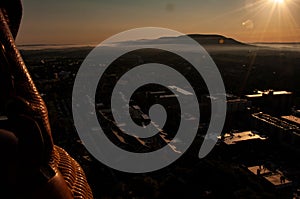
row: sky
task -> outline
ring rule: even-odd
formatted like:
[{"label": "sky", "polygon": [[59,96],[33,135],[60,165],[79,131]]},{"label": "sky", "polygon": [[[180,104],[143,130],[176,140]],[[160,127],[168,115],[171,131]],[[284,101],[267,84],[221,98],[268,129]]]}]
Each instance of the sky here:
[{"label": "sky", "polygon": [[21,27],[16,42],[22,44],[97,44],[115,34],[129,29],[143,27],[160,27],[172,29],[187,34],[218,34],[233,38],[240,41],[249,43],[254,42],[300,42],[300,0],[184,0],[94,0],[23,0],[23,17]]}]

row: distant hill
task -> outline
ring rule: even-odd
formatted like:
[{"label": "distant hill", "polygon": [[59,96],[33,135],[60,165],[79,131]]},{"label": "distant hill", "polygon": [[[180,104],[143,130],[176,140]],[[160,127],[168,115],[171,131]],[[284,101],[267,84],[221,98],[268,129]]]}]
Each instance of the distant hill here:
[{"label": "distant hill", "polygon": [[246,46],[249,45],[238,41],[231,38],[228,38],[224,36],[220,35],[214,35],[196,34],[191,34],[187,36],[189,36],[198,42],[202,45],[214,45],[218,44],[233,45],[241,45]]}]

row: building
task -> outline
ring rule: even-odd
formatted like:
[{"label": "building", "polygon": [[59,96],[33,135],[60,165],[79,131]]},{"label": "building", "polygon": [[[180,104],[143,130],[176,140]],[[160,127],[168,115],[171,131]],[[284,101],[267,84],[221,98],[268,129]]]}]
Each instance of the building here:
[{"label": "building", "polygon": [[245,132],[229,133],[225,134],[219,137],[220,140],[227,145],[233,145],[240,144],[244,142],[254,141],[261,140],[266,140],[267,138],[261,135],[257,132],[253,131],[243,131]]},{"label": "building", "polygon": [[281,117],[282,119],[288,121],[286,122],[290,122],[300,127],[300,118],[296,116],[292,115],[287,115],[289,116],[283,116]]},{"label": "building", "polygon": [[281,115],[286,114],[290,112],[292,107],[292,92],[284,91],[278,91],[269,90],[265,91],[257,91],[256,93],[248,95],[245,96],[247,100],[251,101],[252,105],[252,107],[258,109],[258,110],[269,114],[276,115]]},{"label": "building", "polygon": [[240,161],[247,161],[259,159],[262,154],[260,151],[264,151],[263,150],[266,146],[268,138],[258,132],[254,131],[243,131],[241,132],[237,131],[235,132],[230,132],[218,137],[218,141],[217,146],[218,154],[222,154],[222,157],[226,159],[232,159]]},{"label": "building", "polygon": [[242,112],[246,111],[248,107],[251,107],[251,101],[246,100],[248,99],[243,99],[237,98],[235,99],[228,99],[227,102],[227,113],[231,113]]},{"label": "building", "polygon": [[[264,133],[272,139],[280,144],[297,149],[299,149],[300,143],[300,125],[296,123],[295,119],[286,116],[283,118],[274,117],[270,115],[261,112],[259,113],[252,114],[252,124],[254,128]],[[291,120],[293,119],[294,121]]]},{"label": "building", "polygon": [[292,186],[292,181],[288,179],[287,178],[281,171],[272,171],[265,167],[261,165],[257,165],[259,166],[253,166],[247,167],[248,171],[255,175],[263,181],[273,188],[278,189],[279,189]]},{"label": "building", "polygon": [[[226,93],[225,95],[227,108],[226,113],[226,120],[224,125],[223,132],[227,132],[231,130],[232,128],[236,128],[239,129],[244,126],[245,122],[249,119],[249,107],[252,107],[251,102],[246,99],[241,98],[235,95]],[[201,109],[205,114],[200,113],[209,119],[210,116],[211,102],[220,100],[224,98],[224,94],[215,94],[213,95],[202,95],[201,98],[200,105]]]}]

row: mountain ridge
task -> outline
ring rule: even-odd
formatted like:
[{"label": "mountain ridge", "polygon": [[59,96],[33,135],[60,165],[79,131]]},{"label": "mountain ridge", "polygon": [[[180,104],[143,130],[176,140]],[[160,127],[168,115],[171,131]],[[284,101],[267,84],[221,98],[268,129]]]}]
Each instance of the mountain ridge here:
[{"label": "mountain ridge", "polygon": [[209,45],[210,44],[216,44],[239,45],[244,45],[242,46],[250,45],[239,41],[232,38],[227,37],[222,35],[214,34],[188,34],[188,36],[189,36],[201,44],[205,45],[205,44]]}]

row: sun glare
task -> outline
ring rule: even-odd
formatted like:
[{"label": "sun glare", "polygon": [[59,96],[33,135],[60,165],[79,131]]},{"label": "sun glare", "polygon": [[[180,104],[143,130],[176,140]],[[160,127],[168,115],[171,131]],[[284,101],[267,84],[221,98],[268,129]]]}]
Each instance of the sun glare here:
[{"label": "sun glare", "polygon": [[285,2],[285,0],[272,0],[272,2],[277,4],[281,4]]},{"label": "sun glare", "polygon": [[250,35],[249,37],[258,38],[255,40],[264,41],[276,41],[280,42],[285,40],[293,42],[295,40],[299,40],[299,24],[297,20],[296,10],[300,8],[300,0],[248,0],[248,2],[244,8],[247,12],[247,17],[241,24],[246,34]]}]

